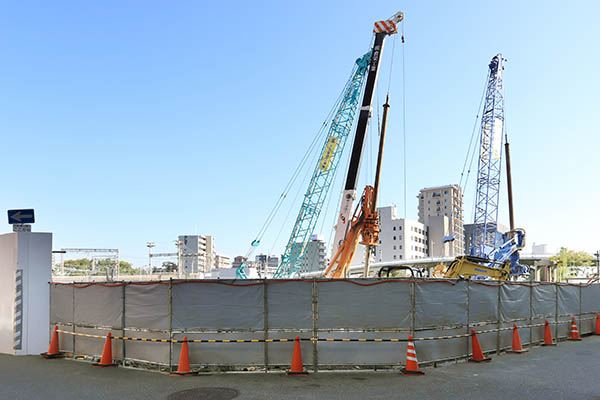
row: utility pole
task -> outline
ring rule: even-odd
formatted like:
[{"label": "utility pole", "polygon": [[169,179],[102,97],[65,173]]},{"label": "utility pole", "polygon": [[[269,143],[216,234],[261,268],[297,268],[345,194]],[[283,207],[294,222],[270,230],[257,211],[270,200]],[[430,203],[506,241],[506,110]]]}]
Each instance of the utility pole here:
[{"label": "utility pole", "polygon": [[593,255],[596,257],[597,275],[598,279],[600,279],[600,250],[599,250]]},{"label": "utility pole", "polygon": [[153,273],[152,272],[152,248],[156,246],[155,242],[147,242],[147,246],[149,250],[149,274]]}]

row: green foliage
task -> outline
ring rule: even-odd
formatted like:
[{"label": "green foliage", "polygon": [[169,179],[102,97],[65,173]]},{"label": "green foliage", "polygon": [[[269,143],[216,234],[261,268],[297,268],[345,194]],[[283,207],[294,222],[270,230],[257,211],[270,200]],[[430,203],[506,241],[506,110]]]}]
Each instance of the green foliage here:
[{"label": "green foliage", "polygon": [[[65,275],[72,276],[97,275],[107,275],[111,277],[115,275],[115,260],[110,258],[96,259],[92,270],[92,260],[85,258],[81,259],[70,259],[64,261],[64,271]],[[119,261],[119,274],[126,275],[138,274],[140,270],[133,267],[131,263],[124,261]],[[59,274],[62,272],[62,267],[60,263],[56,263],[53,267],[53,274]]]},{"label": "green foliage", "polygon": [[565,247],[562,247],[557,255],[550,258],[550,260],[557,264],[557,280],[560,282],[566,281],[567,277],[575,276],[577,272],[577,268],[572,268],[575,267],[594,266],[595,262],[593,256],[585,252],[581,251],[576,252]]}]

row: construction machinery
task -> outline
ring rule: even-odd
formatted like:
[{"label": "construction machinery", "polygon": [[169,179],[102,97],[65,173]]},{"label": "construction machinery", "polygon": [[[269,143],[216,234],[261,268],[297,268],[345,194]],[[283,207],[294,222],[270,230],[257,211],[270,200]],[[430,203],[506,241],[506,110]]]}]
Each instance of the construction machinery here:
[{"label": "construction machinery", "polygon": [[353,125],[368,66],[371,59],[371,52],[368,52],[356,61],[355,67],[350,79],[346,85],[342,99],[332,119],[328,133],[303,200],[302,204],[279,265],[273,278],[288,278],[294,276],[300,269],[303,256],[310,237],[313,233],[319,217],[328,195],[348,137]]},{"label": "construction machinery", "polygon": [[389,104],[389,92],[384,107],[381,130],[375,180],[374,186],[366,185],[359,204],[350,219],[350,214],[356,194],[356,189],[365,140],[372,111],[372,104],[379,71],[379,66],[384,44],[386,37],[398,33],[397,24],[405,17],[401,11],[388,20],[376,22],[374,28],[375,37],[372,52],[372,57],[356,131],[354,142],[337,222],[334,228],[335,232],[331,260],[323,275],[329,278],[344,278],[347,274],[348,268],[354,256],[359,243],[365,246],[365,264],[362,277],[368,277],[371,248],[378,246],[379,238],[379,217],[376,209],[385,134]]},{"label": "construction machinery", "polygon": [[[359,100],[364,87],[363,99],[356,125],[356,130],[343,197],[334,239],[335,252],[344,239],[347,232],[349,218],[355,196],[362,154],[372,109],[372,104],[383,46],[386,37],[398,32],[397,24],[403,19],[403,13],[399,12],[389,19],[376,22],[374,29],[375,36],[372,50],[356,61],[356,66],[346,86],[340,103],[331,121],[328,133],[319,158],[288,241],[280,264],[275,273],[274,278],[291,278],[299,272],[304,254],[310,237],[313,233],[318,219],[326,200],[346,142],[354,123]],[[366,189],[363,198],[372,210],[371,214],[376,213],[374,206],[373,188]],[[370,221],[370,229],[377,227],[377,218],[373,216],[359,219]],[[244,262],[235,273],[240,278],[246,278]],[[345,253],[344,260],[351,261],[353,257]],[[251,246],[256,247],[261,240],[254,240]],[[370,239],[368,243],[376,244],[377,240]],[[372,230],[363,230],[364,235]]]},{"label": "construction machinery", "polygon": [[[478,277],[490,279],[505,280],[512,276],[522,275],[529,272],[529,267],[519,263],[519,252],[525,245],[525,230],[514,228],[514,221],[509,143],[504,128],[504,96],[503,73],[505,60],[501,54],[496,54],[490,63],[481,125],[474,223],[470,254],[456,258],[444,272],[442,265],[435,268],[433,275],[441,275],[450,278],[465,277],[463,278]],[[506,138],[505,145],[510,224],[510,231],[500,236],[497,229],[498,207],[499,202],[502,147],[503,138]]]}]

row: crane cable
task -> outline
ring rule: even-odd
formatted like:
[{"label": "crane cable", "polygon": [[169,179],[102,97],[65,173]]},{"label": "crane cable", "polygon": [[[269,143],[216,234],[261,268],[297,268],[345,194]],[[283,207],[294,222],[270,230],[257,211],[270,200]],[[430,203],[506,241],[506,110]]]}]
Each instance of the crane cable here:
[{"label": "crane cable", "polygon": [[[286,198],[309,160],[317,147],[317,144],[322,142],[322,137],[328,132],[327,128],[345,93],[352,79],[349,79],[332,107],[326,117],[303,156],[300,162],[294,171],[291,177],[285,186],[283,191],[268,215],[265,221],[259,230],[249,249],[246,254],[246,259],[252,254],[254,250],[260,243],[265,234],[272,223]],[[352,73],[357,67],[355,64],[352,68]],[[276,239],[280,236],[281,230]]]},{"label": "crane cable", "polygon": [[[460,177],[459,186],[463,194],[465,192],[472,166],[476,149],[477,141],[473,141],[480,117],[480,113],[482,113],[482,107],[485,96],[487,86],[487,82],[486,80],[478,108],[475,121],[473,127],[467,153],[465,159],[462,171]],[[471,156],[468,169],[466,177],[463,182],[464,173],[467,166],[467,162]],[[476,136],[479,138],[479,135]]]}]

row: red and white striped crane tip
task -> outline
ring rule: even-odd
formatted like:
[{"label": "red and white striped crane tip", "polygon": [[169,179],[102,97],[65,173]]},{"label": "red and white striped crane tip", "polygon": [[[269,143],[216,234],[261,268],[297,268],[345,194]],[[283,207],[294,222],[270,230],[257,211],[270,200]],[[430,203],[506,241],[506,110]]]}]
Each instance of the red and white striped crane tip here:
[{"label": "red and white striped crane tip", "polygon": [[374,23],[373,33],[380,33],[395,34],[398,32],[397,25],[394,21],[390,20],[381,20],[383,21],[378,21]]}]

